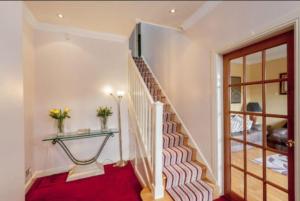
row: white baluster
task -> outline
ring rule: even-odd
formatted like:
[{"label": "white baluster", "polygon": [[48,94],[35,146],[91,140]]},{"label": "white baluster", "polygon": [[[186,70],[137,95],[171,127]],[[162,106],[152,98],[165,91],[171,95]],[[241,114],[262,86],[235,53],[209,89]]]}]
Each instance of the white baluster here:
[{"label": "white baluster", "polygon": [[132,103],[135,116],[137,121],[137,125],[141,139],[143,142],[146,153],[146,157],[149,163],[153,178],[151,178],[152,186],[150,186],[154,197],[156,199],[162,198],[164,193],[163,184],[162,172],[163,164],[162,160],[163,142],[162,130],[163,118],[163,104],[159,102],[154,102],[154,101],[140,73],[133,60],[130,55],[129,60],[128,74],[129,82],[129,91],[130,99]]}]

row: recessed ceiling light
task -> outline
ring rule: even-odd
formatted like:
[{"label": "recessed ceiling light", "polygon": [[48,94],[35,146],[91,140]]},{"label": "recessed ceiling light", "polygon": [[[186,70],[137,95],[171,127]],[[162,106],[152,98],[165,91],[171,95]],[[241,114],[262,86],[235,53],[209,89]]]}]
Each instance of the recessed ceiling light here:
[{"label": "recessed ceiling light", "polygon": [[56,15],[60,18],[61,18],[65,17],[61,14]]},{"label": "recessed ceiling light", "polygon": [[170,12],[171,13],[175,13],[177,11],[175,9],[171,9]]}]

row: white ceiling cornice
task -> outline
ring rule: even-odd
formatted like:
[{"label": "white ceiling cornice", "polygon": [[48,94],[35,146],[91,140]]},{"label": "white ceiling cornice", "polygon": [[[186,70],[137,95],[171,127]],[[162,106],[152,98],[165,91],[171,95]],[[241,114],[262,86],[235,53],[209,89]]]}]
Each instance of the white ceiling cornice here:
[{"label": "white ceiling cornice", "polygon": [[105,40],[119,42],[127,42],[128,38],[124,36],[115,34],[100,32],[96,32],[78,28],[58,25],[46,23],[39,22],[34,16],[24,3],[23,9],[24,19],[31,25],[33,29],[44,31],[54,32],[67,34],[96,39],[100,39]]},{"label": "white ceiling cornice", "polygon": [[169,29],[177,31],[182,31],[182,29],[180,28],[175,27],[171,26],[164,25],[150,22],[139,19],[136,19],[136,23],[142,23],[151,25],[167,29]]},{"label": "white ceiling cornice", "polygon": [[181,26],[183,30],[187,30],[188,29],[202,18],[205,16],[214,9],[222,3],[224,3],[221,1],[205,1],[202,6],[186,20],[183,22]]},{"label": "white ceiling cornice", "polygon": [[34,28],[36,28],[37,27],[39,23],[36,19],[32,13],[24,3],[23,4],[23,16],[27,23],[28,23]]}]

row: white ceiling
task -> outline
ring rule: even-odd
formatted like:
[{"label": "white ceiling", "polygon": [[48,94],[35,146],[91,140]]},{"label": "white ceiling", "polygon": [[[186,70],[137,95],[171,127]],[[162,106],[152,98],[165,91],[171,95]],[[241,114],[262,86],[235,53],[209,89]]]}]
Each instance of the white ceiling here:
[{"label": "white ceiling", "polygon": [[[186,20],[203,5],[203,1],[26,1],[27,6],[38,21],[45,23],[74,27],[100,32],[104,32],[117,34],[125,36],[129,36],[135,24],[137,19],[153,23],[177,28],[181,26],[185,20]],[[65,17],[61,19],[56,16],[60,13]],[[175,7],[176,12],[172,14],[169,11]]]}]

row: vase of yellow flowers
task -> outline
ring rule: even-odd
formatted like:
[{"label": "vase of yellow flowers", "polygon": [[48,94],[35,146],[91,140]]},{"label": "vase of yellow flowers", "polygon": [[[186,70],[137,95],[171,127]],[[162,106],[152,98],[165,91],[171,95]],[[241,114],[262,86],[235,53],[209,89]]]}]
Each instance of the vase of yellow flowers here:
[{"label": "vase of yellow flowers", "polygon": [[64,133],[64,120],[67,118],[71,118],[69,114],[70,110],[67,108],[63,109],[65,110],[59,109],[54,109],[50,110],[49,115],[51,117],[56,120],[57,124],[58,133]]},{"label": "vase of yellow flowers", "polygon": [[100,119],[101,130],[106,130],[108,129],[107,126],[108,117],[112,115],[113,114],[112,109],[111,107],[106,107],[106,106],[104,107],[99,107],[97,110],[97,115]]}]

